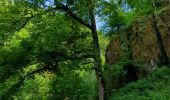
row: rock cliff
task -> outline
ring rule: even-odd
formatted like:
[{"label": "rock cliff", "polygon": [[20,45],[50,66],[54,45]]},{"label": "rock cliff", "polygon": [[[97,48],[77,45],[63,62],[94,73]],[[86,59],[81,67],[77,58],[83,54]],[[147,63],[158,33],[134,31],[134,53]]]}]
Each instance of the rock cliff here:
[{"label": "rock cliff", "polygon": [[[144,63],[149,64],[154,66],[155,65],[159,63],[160,51],[161,53],[158,42],[156,35],[155,35],[157,30],[155,28],[153,15],[149,15],[141,18],[136,19],[128,30],[131,30],[122,34],[124,34],[129,38],[128,41],[130,46],[132,59],[137,60],[143,60]],[[157,27],[159,31],[163,42],[163,46],[168,57],[169,59],[170,57],[170,7],[168,7],[168,8],[161,11],[157,16],[157,20],[156,27]],[[115,64],[120,58],[123,53],[121,52],[123,48],[121,41],[122,41],[120,37],[119,39],[117,35],[116,37],[113,37],[113,39],[109,44],[107,48],[106,55],[106,62],[109,64]]]},{"label": "rock cliff", "polygon": [[[161,61],[162,59],[166,60],[169,64],[170,54],[170,7],[166,7],[166,9],[164,9],[158,13],[156,15],[152,14],[135,19],[132,24],[124,33],[117,35],[116,34],[108,45],[106,51],[106,64],[109,66],[105,69],[104,76],[105,82],[107,82],[107,84],[105,87],[106,95],[108,92],[108,96],[111,91],[112,91],[117,88],[119,88],[130,82],[135,81],[143,77],[156,68],[156,67],[161,65]],[[134,61],[140,62],[140,65],[136,65],[135,66]]]}]

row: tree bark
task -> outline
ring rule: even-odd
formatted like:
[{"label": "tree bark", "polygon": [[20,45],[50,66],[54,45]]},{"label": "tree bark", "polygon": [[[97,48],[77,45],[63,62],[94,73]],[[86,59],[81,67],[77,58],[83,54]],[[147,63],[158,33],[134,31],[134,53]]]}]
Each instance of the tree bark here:
[{"label": "tree bark", "polygon": [[93,43],[93,48],[95,56],[94,61],[95,61],[94,63],[95,71],[97,79],[98,85],[98,94],[99,100],[104,100],[104,84],[102,70],[101,59],[100,50],[98,36],[96,27],[96,23],[94,11],[93,5],[91,8],[89,5],[89,11],[91,22],[91,28]]},{"label": "tree bark", "polygon": [[103,80],[102,68],[101,63],[101,58],[99,44],[98,37],[95,25],[94,24],[94,28],[92,29],[91,29],[93,37],[93,45],[95,57],[94,60],[94,66],[97,79],[98,85],[98,90],[99,100],[104,100],[104,85],[102,80]]}]

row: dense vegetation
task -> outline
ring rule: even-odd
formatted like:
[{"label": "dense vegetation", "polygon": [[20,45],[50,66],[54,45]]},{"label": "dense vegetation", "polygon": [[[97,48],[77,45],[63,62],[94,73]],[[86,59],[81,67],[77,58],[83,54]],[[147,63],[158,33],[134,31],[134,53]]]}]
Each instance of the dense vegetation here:
[{"label": "dense vegetation", "polygon": [[169,69],[167,67],[163,67],[161,68],[156,70],[149,75],[145,78],[134,83],[129,84],[126,86],[114,92],[110,99],[111,100],[133,100],[135,98],[137,100],[169,100],[170,98],[168,94],[170,93],[169,84],[170,84],[169,81],[170,80]]},{"label": "dense vegetation", "polygon": [[[157,14],[167,7],[169,0],[87,0],[1,0],[0,3],[0,71],[0,100],[70,100],[104,100],[108,99],[113,100],[134,100],[135,97],[138,100],[156,100],[154,99],[163,100],[169,100],[170,87],[169,64],[169,59],[165,49],[164,48],[161,36],[159,30],[156,34],[160,52],[160,55],[157,69],[153,72],[149,72],[143,79],[133,80],[127,78],[125,83],[121,86],[114,87],[112,84],[117,84],[106,78],[115,77],[127,71],[124,68],[131,65],[135,66],[136,68],[147,69],[146,65],[143,61],[134,59],[131,56],[131,49],[129,46],[129,42],[124,33],[131,27],[135,19],[141,17],[153,14],[155,25],[157,24]],[[109,42],[115,37],[121,39],[122,47],[123,48],[120,60],[113,64],[109,64],[105,55]]]}]

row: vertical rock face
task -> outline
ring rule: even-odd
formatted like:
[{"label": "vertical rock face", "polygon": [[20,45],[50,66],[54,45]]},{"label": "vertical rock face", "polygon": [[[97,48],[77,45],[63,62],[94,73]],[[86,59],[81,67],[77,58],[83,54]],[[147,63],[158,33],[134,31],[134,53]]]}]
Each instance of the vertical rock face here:
[{"label": "vertical rock face", "polygon": [[142,61],[148,63],[150,63],[153,59],[153,61],[157,61],[158,59],[156,58],[158,58],[157,54],[159,54],[159,50],[157,45],[156,36],[154,32],[156,31],[153,29],[153,25],[152,20],[153,20],[151,16],[149,16],[143,20],[140,19],[135,21],[133,25],[131,40],[132,52],[132,59],[144,60]]},{"label": "vertical rock face", "polygon": [[[128,30],[121,34],[119,35],[123,34],[126,39],[127,40],[120,38],[122,36],[118,36],[114,37],[107,47],[106,54],[106,63],[111,65],[105,70],[105,81],[108,83],[106,87],[106,92],[109,94],[111,90],[108,89],[113,88],[119,88],[128,83],[128,82],[135,81],[145,76],[146,75],[155,68],[160,61],[160,56],[161,52],[156,32],[159,32],[160,36],[161,37],[164,50],[169,59],[170,59],[170,7],[168,7],[168,8],[162,11],[158,14],[157,13],[156,26],[154,22],[155,18],[151,15],[145,16],[141,18],[135,20],[132,25]],[[125,57],[129,49],[130,53],[130,57],[125,58],[129,58],[132,60],[138,60],[143,62],[143,65],[147,65],[145,66],[138,66],[131,64],[129,66],[129,63],[122,65],[117,65],[120,60],[124,57]],[[123,49],[128,48],[127,51]],[[125,44],[129,46],[124,46]],[[112,73],[113,74],[108,74],[108,73]],[[126,42],[128,43],[123,43]]]},{"label": "vertical rock face", "polygon": [[[159,61],[160,50],[158,44],[157,38],[155,34],[156,31],[154,27],[153,19],[154,18],[151,15],[140,18],[134,21],[130,30],[131,30],[130,36],[130,42],[129,40],[131,47],[132,59],[139,60],[143,61],[144,63],[149,64],[155,66]],[[160,33],[162,38],[165,51],[168,57],[170,58],[170,6],[169,9],[164,10],[160,13],[158,14],[157,21],[157,25],[156,25]],[[117,38],[113,38],[113,39],[108,46],[106,53],[106,55],[107,63],[112,64],[116,63],[121,55],[124,55],[120,52],[121,50],[121,40]]]},{"label": "vertical rock face", "polygon": [[114,37],[113,39],[107,47],[106,54],[106,62],[110,64],[114,64],[115,63],[119,60],[121,52],[121,45],[120,38],[118,37]]},{"label": "vertical rock face", "polygon": [[170,9],[169,9],[162,11],[162,12],[159,17],[158,22],[158,26],[161,33],[161,37],[162,36],[165,49],[166,52],[168,57],[170,58]]}]

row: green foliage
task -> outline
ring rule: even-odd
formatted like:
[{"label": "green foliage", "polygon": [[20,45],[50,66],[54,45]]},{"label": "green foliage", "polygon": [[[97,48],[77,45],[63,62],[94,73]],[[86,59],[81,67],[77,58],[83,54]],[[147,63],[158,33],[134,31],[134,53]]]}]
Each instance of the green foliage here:
[{"label": "green foliage", "polygon": [[37,48],[37,52],[41,52],[52,51],[52,50],[66,52],[70,53],[73,51],[80,51],[87,48],[91,49],[91,39],[89,38],[90,34],[85,28],[82,28],[77,25],[73,26],[72,27],[72,23],[73,23],[77,24],[70,19],[62,15],[56,15],[58,16],[51,14],[53,15],[45,15],[37,20],[34,21],[36,21],[34,25],[31,27],[29,31],[32,33],[33,33],[31,38],[34,39],[36,39],[36,41],[34,41],[35,45]]},{"label": "green foliage", "polygon": [[170,98],[168,94],[170,93],[169,82],[170,84],[169,78],[170,80],[170,74],[169,76],[170,71],[167,67],[163,67],[158,69],[157,69],[151,74],[145,78],[140,80],[136,82],[131,83],[120,89],[112,93],[112,97],[111,95],[110,100],[127,100],[133,100],[134,98],[138,100],[169,100],[169,98]]},{"label": "green foliage", "polygon": [[35,75],[34,78],[35,79],[27,79],[24,84],[24,85],[14,98],[15,99],[37,99],[35,100],[42,99],[47,99],[54,100],[58,99],[60,100],[64,99],[79,100],[94,100],[94,99],[96,95],[95,86],[96,88],[94,79],[91,79],[90,76],[89,72],[79,71],[71,71],[66,74],[66,70],[65,72],[58,74],[60,75],[55,76],[55,74],[49,73],[43,73],[39,75]]},{"label": "green foliage", "polygon": [[106,64],[105,63],[105,54],[107,46],[109,43],[109,38],[100,31],[98,33],[99,38],[100,50],[101,53],[102,65]]},{"label": "green foliage", "polygon": [[[99,7],[100,13],[97,14],[101,17],[100,18],[102,23],[103,23],[102,28],[103,31],[107,34],[111,36],[116,33],[120,34],[123,33],[123,30],[127,29],[131,24],[135,18],[151,14],[152,13],[155,11],[153,4],[153,0],[108,0],[101,2],[101,7]],[[157,10],[158,11],[164,7],[168,4],[168,0],[160,1],[162,0],[154,0],[155,5]]]},{"label": "green foliage", "polygon": [[100,14],[101,18],[101,21],[104,22],[103,30],[109,34],[110,35],[112,35],[114,33],[120,33],[121,31],[125,26],[127,20],[126,19],[127,15],[118,4],[118,2],[114,1],[108,1],[110,2],[105,1],[104,2],[103,1],[101,5],[103,6],[99,9],[102,9],[102,13]]},{"label": "green foliage", "polygon": [[152,12],[153,10],[152,0],[148,1],[149,0],[137,0],[139,1],[133,0],[127,0],[127,4],[131,5],[130,6],[134,11],[137,15],[142,15],[147,14]]},{"label": "green foliage", "polygon": [[117,63],[112,65],[105,65],[105,69],[103,73],[105,81],[105,83],[107,83],[105,86],[105,92],[108,98],[110,96],[112,92],[116,90],[118,88],[122,87],[123,83],[122,85],[121,80],[123,78],[125,71],[126,64],[127,65],[133,63],[131,60],[122,60]]},{"label": "green foliage", "polygon": [[[76,70],[74,70],[66,65],[62,65],[59,73],[55,72],[47,71],[43,71],[42,73],[31,75],[32,76],[26,78],[21,88],[17,87],[15,87],[17,82],[18,82],[18,77],[21,75],[13,75],[7,79],[4,83],[0,83],[0,90],[1,88],[0,94],[0,98],[3,99],[12,99],[16,100],[21,99],[32,99],[36,100],[43,99],[48,99],[53,100],[60,99],[58,100],[63,99],[80,100],[94,100],[96,97],[96,82],[95,75],[94,71]],[[34,65],[25,67],[24,70],[19,74],[26,74],[32,70],[34,70],[38,67],[38,63]],[[3,71],[1,68],[0,70]]]},{"label": "green foliage", "polygon": [[[132,22],[133,18],[139,15],[147,14],[151,12],[150,4],[146,0],[142,0],[142,9],[138,1],[131,1],[109,0],[105,1],[87,0],[54,0],[55,3],[50,2],[53,0],[1,0],[0,3],[1,8],[0,9],[0,60],[0,99],[29,100],[31,99],[36,100],[42,99],[44,100],[49,99],[56,100],[92,100],[96,99],[97,92],[96,89],[96,77],[93,69],[94,57],[94,38],[91,34],[91,25],[96,23],[91,17],[90,12],[95,16],[101,17],[105,24],[104,28],[109,32],[120,33]],[[132,61],[128,59],[129,55],[129,50],[127,47],[128,41],[126,40],[124,35],[121,35],[121,39],[124,56],[121,56],[120,62],[112,66],[103,66],[104,71],[104,76],[106,79],[112,77],[118,78],[123,73],[123,69],[126,64],[133,63]],[[105,52],[109,39],[101,31],[97,31],[98,34],[100,47],[102,63],[104,65],[105,61]],[[144,79],[146,80],[159,79],[160,75],[165,75],[160,71],[152,75],[152,79]],[[149,87],[148,91],[153,98],[157,98],[160,92],[150,92]],[[154,82],[155,86],[166,85],[166,84]],[[140,80],[139,82],[140,86],[146,88],[149,83],[141,85]],[[82,21],[89,25],[88,28],[82,25],[81,22]],[[57,10],[54,7],[59,5],[62,9]],[[74,14],[80,18],[76,22]],[[111,91],[115,90],[111,87],[105,87]],[[107,81],[110,86],[115,83]],[[64,8],[59,4],[63,3]],[[140,97],[145,98],[145,94]],[[161,90],[163,93],[168,91]],[[123,93],[127,91],[122,89]],[[136,92],[133,95],[138,96]],[[119,96],[119,92],[115,95]],[[88,54],[92,57],[87,57]],[[125,9],[127,5],[128,10]],[[101,7],[98,6],[102,3]],[[159,89],[156,86],[155,89]],[[40,69],[44,70],[38,71]],[[149,9],[145,8],[149,7]],[[156,96],[152,95],[156,94]]]},{"label": "green foliage", "polygon": [[94,100],[96,95],[96,93],[95,89],[96,85],[95,86],[96,81],[95,78],[91,78],[91,76],[95,76],[93,71],[91,75],[90,72],[80,71],[75,71],[77,70],[73,71],[72,71],[66,74],[67,73],[63,73],[64,76],[60,76],[54,81],[52,85],[53,86],[52,90],[53,88],[52,94],[55,94],[49,99],[64,99],[68,98],[66,99],[77,100]]},{"label": "green foliage", "polygon": [[[2,18],[0,23],[1,27],[2,25],[0,34],[2,38],[0,41],[1,42],[0,55],[0,99],[12,99],[16,100],[21,99],[33,99],[37,100],[42,99],[51,99],[55,100],[57,99],[90,100],[94,100],[96,97],[96,80],[94,72],[90,71],[93,66],[93,60],[88,58],[75,59],[75,61],[73,56],[80,57],[86,54],[92,54],[92,40],[90,31],[85,27],[81,25],[74,20],[69,17],[64,13],[57,13],[52,11],[47,13],[42,11],[46,10],[35,6],[42,6],[43,0],[37,0],[30,2],[17,0],[13,2],[9,2],[3,1],[2,6],[5,2],[7,6],[3,6],[0,10],[1,11],[0,15]],[[29,73],[43,67],[45,65],[50,68],[52,66],[59,70],[44,70],[44,71],[29,75]],[[24,76],[28,75],[23,82],[21,81],[22,77],[20,76]],[[62,55],[49,54],[54,52]],[[42,12],[42,15],[37,15]],[[77,9],[81,6],[80,4],[78,8],[74,8]],[[87,20],[89,19],[85,18]]]}]

